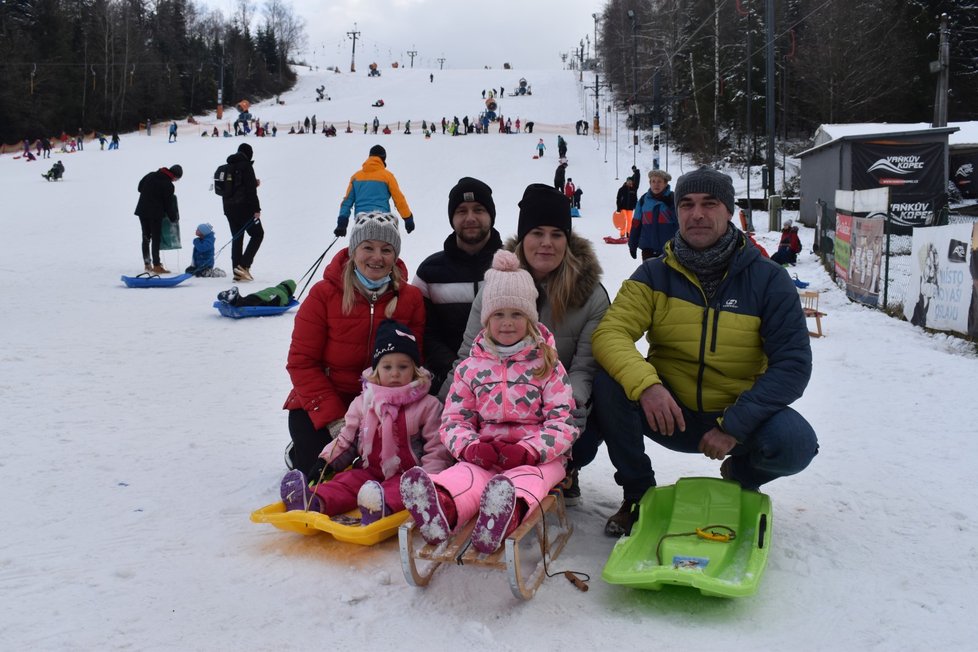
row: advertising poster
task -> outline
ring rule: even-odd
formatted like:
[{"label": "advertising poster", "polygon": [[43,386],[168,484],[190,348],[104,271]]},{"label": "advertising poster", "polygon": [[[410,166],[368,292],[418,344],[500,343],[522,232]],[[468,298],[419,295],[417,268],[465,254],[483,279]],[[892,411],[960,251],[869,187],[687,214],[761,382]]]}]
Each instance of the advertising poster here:
[{"label": "advertising poster", "polygon": [[911,278],[904,301],[904,314],[914,325],[939,330],[954,331],[966,335],[973,327],[976,286],[975,250],[978,243],[975,224],[960,224],[914,230],[912,246]]},{"label": "advertising poster", "polygon": [[852,221],[852,233],[850,247],[850,262],[847,286],[847,296],[854,300],[873,307],[877,307],[880,290],[880,271],[882,258],[885,220],[881,217],[871,218],[854,217]]},{"label": "advertising poster", "polygon": [[836,218],[836,226],[834,246],[834,258],[835,271],[837,279],[847,283],[848,280],[848,272],[850,264],[850,251],[852,220],[852,216],[838,211]]},{"label": "advertising poster", "polygon": [[890,204],[889,211],[897,233],[910,233],[909,228],[933,225],[938,212],[944,208],[946,186],[944,160],[944,145],[940,143],[904,143],[898,144],[854,143],[852,149],[852,186],[855,191],[884,187],[890,188]]}]

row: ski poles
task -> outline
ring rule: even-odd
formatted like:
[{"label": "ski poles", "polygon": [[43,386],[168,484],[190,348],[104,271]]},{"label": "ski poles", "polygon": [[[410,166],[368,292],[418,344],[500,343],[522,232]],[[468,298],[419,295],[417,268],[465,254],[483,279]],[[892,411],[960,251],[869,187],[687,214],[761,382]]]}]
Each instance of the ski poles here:
[{"label": "ski poles", "polygon": [[299,279],[300,284],[308,275],[305,285],[303,285],[302,289],[296,297],[297,300],[300,299],[314,276],[317,269],[322,262],[326,255],[339,239],[338,235],[317,259],[314,263]]},{"label": "ski poles", "polygon": [[238,232],[234,234],[230,240],[226,243],[216,252],[215,256],[215,260],[225,248],[229,245],[250,227],[255,220],[253,216]]}]

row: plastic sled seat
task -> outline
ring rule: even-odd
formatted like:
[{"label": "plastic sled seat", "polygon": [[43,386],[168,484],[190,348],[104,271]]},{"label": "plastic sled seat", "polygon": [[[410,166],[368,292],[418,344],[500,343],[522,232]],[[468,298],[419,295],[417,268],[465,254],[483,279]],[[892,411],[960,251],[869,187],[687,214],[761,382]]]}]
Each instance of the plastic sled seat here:
[{"label": "plastic sled seat", "polygon": [[325,532],[333,536],[336,540],[359,545],[373,545],[396,535],[399,526],[410,517],[406,510],[394,513],[366,526],[360,525],[360,514],[357,509],[338,516],[330,516],[316,512],[298,510],[286,511],[284,503],[280,501],[257,510],[251,513],[250,520],[255,523],[268,523],[280,529],[309,536]]},{"label": "plastic sled seat", "polygon": [[222,316],[237,319],[253,317],[271,316],[283,314],[300,304],[297,300],[293,299],[285,306],[234,306],[226,302],[220,301],[215,301],[212,306],[217,309]]},{"label": "plastic sled seat", "polygon": [[169,276],[161,276],[153,273],[145,272],[136,276],[130,276],[122,275],[121,279],[127,287],[132,288],[169,287],[173,287],[192,277],[192,274],[185,273]]},{"label": "plastic sled seat", "polygon": [[742,489],[737,483],[714,478],[682,478],[674,485],[651,488],[639,502],[639,516],[630,536],[623,537],[617,542],[602,572],[605,582],[641,589],[659,590],[666,584],[693,587],[709,597],[740,597],[755,594],[767,563],[772,527],[771,500],[766,494]]}]

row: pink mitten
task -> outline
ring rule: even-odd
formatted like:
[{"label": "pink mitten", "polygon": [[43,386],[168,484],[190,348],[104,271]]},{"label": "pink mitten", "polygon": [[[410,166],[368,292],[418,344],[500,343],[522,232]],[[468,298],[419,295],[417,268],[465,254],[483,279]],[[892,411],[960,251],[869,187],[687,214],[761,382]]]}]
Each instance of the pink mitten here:
[{"label": "pink mitten", "polygon": [[472,443],[465,447],[461,454],[461,459],[465,461],[476,465],[488,470],[493,470],[497,465],[498,456],[494,447],[490,443],[480,441]]},{"label": "pink mitten", "polygon": [[499,451],[499,464],[504,469],[511,469],[518,466],[525,465],[535,465],[539,459],[539,456],[525,447],[518,444],[504,444]]}]

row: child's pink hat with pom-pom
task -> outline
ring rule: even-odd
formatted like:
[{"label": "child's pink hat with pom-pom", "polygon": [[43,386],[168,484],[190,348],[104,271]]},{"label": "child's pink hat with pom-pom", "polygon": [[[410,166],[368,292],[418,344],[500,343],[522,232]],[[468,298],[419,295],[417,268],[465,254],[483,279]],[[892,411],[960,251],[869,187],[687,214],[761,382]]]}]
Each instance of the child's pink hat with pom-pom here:
[{"label": "child's pink hat with pom-pom", "polygon": [[486,271],[482,300],[482,324],[486,325],[491,314],[500,309],[517,309],[535,323],[539,320],[536,304],[538,293],[530,273],[522,268],[516,255],[512,252],[505,250],[498,250],[494,255],[492,267]]}]

